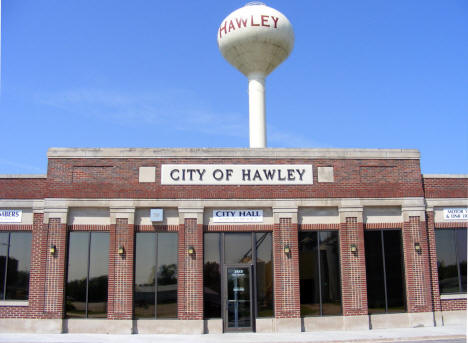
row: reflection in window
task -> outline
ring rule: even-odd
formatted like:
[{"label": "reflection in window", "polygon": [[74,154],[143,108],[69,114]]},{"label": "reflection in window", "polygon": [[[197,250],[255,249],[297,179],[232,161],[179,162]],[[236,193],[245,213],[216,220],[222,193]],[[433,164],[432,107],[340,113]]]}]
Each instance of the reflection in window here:
[{"label": "reflection in window", "polygon": [[68,269],[66,289],[66,316],[72,318],[107,318],[108,267],[109,243],[109,233],[105,232],[71,232],[69,236],[68,261]]},{"label": "reflection in window", "polygon": [[31,240],[32,236],[31,232],[0,232],[0,300],[27,300],[29,292],[30,261],[31,245]]},{"label": "reflection in window", "polygon": [[341,295],[340,280],[339,255],[338,232],[334,231],[323,231],[319,232],[301,232],[299,235],[299,254],[301,314],[304,316],[311,315],[336,315],[341,314]]},{"label": "reflection in window", "polygon": [[401,234],[399,230],[373,230],[364,232],[365,242],[366,270],[368,301],[368,307],[369,313],[405,312],[405,299],[403,271],[402,263],[403,265],[401,242]]},{"label": "reflection in window", "polygon": [[257,317],[273,317],[273,276],[272,253],[272,233],[255,233],[256,241],[256,263],[257,309]]},{"label": "reflection in window", "polygon": [[139,232],[136,234],[135,273],[135,281],[134,310],[136,318],[177,318],[177,312],[177,233],[167,233]]},{"label": "reflection in window", "polygon": [[203,271],[204,285],[204,318],[221,318],[221,285],[220,262],[220,233],[204,233],[204,267]]},{"label": "reflection in window", "polygon": [[439,284],[440,294],[460,293],[465,293],[467,288],[466,276],[467,266],[467,229],[440,229],[435,231],[435,232],[438,266]]}]

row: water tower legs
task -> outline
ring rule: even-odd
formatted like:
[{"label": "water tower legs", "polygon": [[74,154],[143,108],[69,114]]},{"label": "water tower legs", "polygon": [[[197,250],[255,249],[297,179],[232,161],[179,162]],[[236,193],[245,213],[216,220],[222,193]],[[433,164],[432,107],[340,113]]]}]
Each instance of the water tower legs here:
[{"label": "water tower legs", "polygon": [[261,75],[249,76],[249,120],[250,142],[250,148],[266,148],[266,131],[265,108],[265,77]]}]

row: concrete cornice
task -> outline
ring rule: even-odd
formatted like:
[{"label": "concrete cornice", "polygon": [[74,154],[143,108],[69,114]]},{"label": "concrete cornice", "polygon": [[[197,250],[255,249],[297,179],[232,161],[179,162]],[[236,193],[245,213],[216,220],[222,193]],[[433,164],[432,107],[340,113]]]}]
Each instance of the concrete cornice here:
[{"label": "concrete cornice", "polygon": [[45,174],[0,174],[0,179],[38,179],[47,178],[47,175]]},{"label": "concrete cornice", "polygon": [[249,148],[49,148],[47,155],[49,159],[58,158],[269,158],[280,158],[347,159],[419,159],[420,155],[419,151],[415,149],[345,149],[323,148],[298,149],[280,148],[259,148],[255,149]]},{"label": "concrete cornice", "polygon": [[468,174],[423,174],[423,178],[468,178]]}]

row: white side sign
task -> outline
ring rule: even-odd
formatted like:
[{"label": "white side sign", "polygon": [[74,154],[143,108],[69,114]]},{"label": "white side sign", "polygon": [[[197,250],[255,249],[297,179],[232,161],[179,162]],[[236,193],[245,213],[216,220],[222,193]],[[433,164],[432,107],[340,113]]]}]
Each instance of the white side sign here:
[{"label": "white side sign", "polygon": [[461,220],[468,220],[468,208],[444,208],[443,210],[443,214],[444,220],[460,221]]},{"label": "white side sign", "polygon": [[162,222],[163,220],[163,209],[150,209],[150,218],[152,222]]},{"label": "white side sign", "polygon": [[163,164],[161,167],[161,184],[164,185],[308,185],[313,184],[313,176],[312,165],[275,165],[271,164],[257,165],[201,164]]},{"label": "white side sign", "polygon": [[21,210],[20,210],[0,209],[0,223],[21,223],[22,221],[22,210]]},{"label": "white side sign", "polygon": [[263,210],[213,210],[213,222],[216,223],[259,223],[263,222]]}]

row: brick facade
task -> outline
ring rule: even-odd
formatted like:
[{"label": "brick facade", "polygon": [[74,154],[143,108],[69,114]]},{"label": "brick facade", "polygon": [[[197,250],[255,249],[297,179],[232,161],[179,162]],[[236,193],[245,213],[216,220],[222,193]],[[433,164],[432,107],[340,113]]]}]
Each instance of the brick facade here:
[{"label": "brick facade", "polygon": [[[57,319],[64,318],[67,246],[68,231],[108,231],[110,235],[109,256],[108,319],[133,320],[135,232],[178,232],[178,320],[203,320],[203,232],[273,232],[274,315],[276,319],[300,318],[299,254],[298,231],[338,230],[339,234],[342,312],[344,317],[368,315],[364,230],[399,229],[402,235],[407,311],[411,313],[466,310],[466,299],[441,299],[439,290],[435,230],[445,228],[466,228],[468,223],[435,221],[435,208],[452,199],[468,199],[468,178],[438,178],[422,177],[418,159],[359,158],[277,158],[266,160],[262,158],[106,158],[49,158],[47,178],[0,178],[0,199],[3,208],[19,208],[19,201],[28,201],[35,207],[31,224],[0,224],[0,231],[32,231],[29,297],[28,303],[0,307],[0,318],[20,318]],[[143,166],[156,167],[156,180],[160,180],[162,164],[312,164],[314,177],[312,185],[208,186],[168,186],[157,183],[139,183],[139,168]],[[294,202],[297,206],[289,212],[274,212],[272,222],[252,225],[214,224],[203,221],[203,213],[217,204],[222,208],[255,207],[257,202],[262,202],[262,207],[271,208],[277,202]],[[69,208],[101,206],[98,201],[113,201],[132,202],[130,216],[113,215],[108,224],[91,223],[67,224],[66,215],[56,215],[54,206],[47,210],[33,202],[45,200],[49,202],[67,200],[72,205],[62,205]],[[178,222],[151,224],[136,221],[135,208],[148,206],[138,205],[138,201],[167,201],[178,210]],[[339,211],[339,221],[333,222],[300,222],[296,216],[301,207],[336,207]],[[387,217],[378,222],[367,222],[362,213],[366,206],[385,207],[387,203],[402,209],[401,219],[389,222]],[[317,170],[319,166],[334,167],[334,182],[319,182]],[[193,201],[200,209],[202,215],[185,215],[186,208],[174,201]],[[403,209],[405,203],[417,202],[422,207],[425,200],[435,202],[424,209]],[[343,211],[339,202],[355,201],[354,209]],[[454,200],[452,207],[463,206],[466,202]],[[49,254],[49,248],[54,244],[57,253]],[[421,252],[414,251],[415,242],[420,244]],[[119,247],[124,247],[124,254],[118,254]],[[195,253],[188,255],[188,248],[193,248]],[[356,246],[357,252],[351,252],[351,245]],[[321,205],[315,205],[315,200],[322,200]],[[291,253],[283,251],[287,245]]]}]

